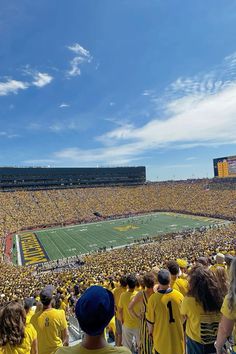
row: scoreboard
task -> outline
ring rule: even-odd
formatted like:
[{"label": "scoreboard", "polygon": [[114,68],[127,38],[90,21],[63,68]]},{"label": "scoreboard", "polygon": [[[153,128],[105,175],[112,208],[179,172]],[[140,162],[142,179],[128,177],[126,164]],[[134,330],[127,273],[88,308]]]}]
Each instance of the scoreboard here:
[{"label": "scoreboard", "polygon": [[214,171],[214,176],[217,177],[221,178],[228,177],[236,177],[236,156],[227,156],[229,157],[224,157],[213,159]]}]

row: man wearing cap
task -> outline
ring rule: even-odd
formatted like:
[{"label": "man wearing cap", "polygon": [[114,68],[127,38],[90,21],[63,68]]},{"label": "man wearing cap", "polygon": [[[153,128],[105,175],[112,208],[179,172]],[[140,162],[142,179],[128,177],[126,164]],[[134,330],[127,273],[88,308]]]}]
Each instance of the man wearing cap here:
[{"label": "man wearing cap", "polygon": [[187,270],[188,264],[187,260],[178,258],[177,260],[176,258],[176,261],[180,269],[180,273],[179,278],[187,279],[186,278],[188,277]]},{"label": "man wearing cap", "polygon": [[26,314],[26,323],[30,323],[30,321],[35,312],[35,308],[33,308],[34,306],[34,299],[31,297],[32,298],[28,298],[24,299],[24,307]]},{"label": "man wearing cap", "polygon": [[170,283],[171,279],[170,272],[165,269],[161,269],[158,274],[158,282],[159,286],[157,292],[150,296],[148,301],[146,317],[148,325],[149,333],[153,338],[153,344],[156,354],[184,354],[184,344],[183,319],[180,313],[180,307],[184,297],[180,292],[170,288]]},{"label": "man wearing cap", "polygon": [[108,290],[100,286],[95,285],[87,289],[77,302],[75,312],[77,319],[82,330],[84,331],[85,335],[82,342],[72,347],[63,347],[58,349],[55,354],[132,354],[126,347],[115,347],[108,344],[105,339],[104,334],[104,330],[107,326],[114,315],[114,298],[112,293]]},{"label": "man wearing cap", "polygon": [[63,310],[59,310],[52,308],[53,290],[52,286],[47,286],[41,291],[40,296],[40,300],[43,306],[42,310],[38,311],[32,316],[31,321],[37,332],[38,340],[38,354],[53,354],[57,348],[63,346],[67,346],[69,342],[69,338],[65,313]]}]

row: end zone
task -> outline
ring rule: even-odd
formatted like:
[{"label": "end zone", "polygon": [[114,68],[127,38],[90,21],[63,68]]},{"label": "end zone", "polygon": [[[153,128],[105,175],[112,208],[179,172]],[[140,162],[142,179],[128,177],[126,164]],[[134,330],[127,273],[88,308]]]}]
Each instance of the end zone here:
[{"label": "end zone", "polygon": [[20,255],[21,259],[21,264],[24,265],[37,265],[35,264],[43,263],[49,261],[49,258],[38,238],[36,234],[32,232],[29,232],[19,235],[19,249],[18,251]]}]

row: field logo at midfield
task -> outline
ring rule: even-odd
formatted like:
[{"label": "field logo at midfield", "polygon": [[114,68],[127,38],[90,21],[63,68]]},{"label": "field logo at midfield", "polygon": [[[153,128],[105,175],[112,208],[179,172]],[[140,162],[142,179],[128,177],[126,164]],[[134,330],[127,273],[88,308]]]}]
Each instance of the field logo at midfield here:
[{"label": "field logo at midfield", "polygon": [[34,233],[30,232],[26,233],[25,233],[20,236],[20,246],[22,262],[23,265],[35,265],[35,264],[47,262],[49,259],[47,255],[37,237]]},{"label": "field logo at midfield", "polygon": [[130,230],[139,229],[139,227],[134,225],[124,225],[120,226],[114,227],[115,230],[122,231],[126,231]]}]

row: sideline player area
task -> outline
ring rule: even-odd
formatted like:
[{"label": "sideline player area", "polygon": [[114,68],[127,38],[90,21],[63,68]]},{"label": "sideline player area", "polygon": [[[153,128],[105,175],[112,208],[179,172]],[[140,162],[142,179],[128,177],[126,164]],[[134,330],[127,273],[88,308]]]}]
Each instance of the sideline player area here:
[{"label": "sideline player area", "polygon": [[126,218],[72,226],[53,228],[41,230],[24,232],[18,235],[15,240],[18,257],[18,264],[30,265],[47,262],[49,260],[55,260],[88,253],[97,250],[102,247],[117,247],[131,244],[138,240],[174,232],[180,232],[184,230],[199,228],[217,224],[226,224],[228,221],[189,215],[159,212],[145,215]]}]

